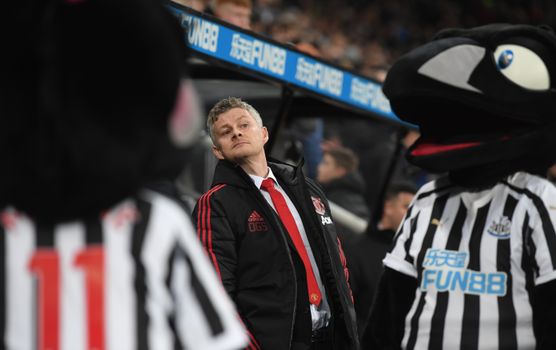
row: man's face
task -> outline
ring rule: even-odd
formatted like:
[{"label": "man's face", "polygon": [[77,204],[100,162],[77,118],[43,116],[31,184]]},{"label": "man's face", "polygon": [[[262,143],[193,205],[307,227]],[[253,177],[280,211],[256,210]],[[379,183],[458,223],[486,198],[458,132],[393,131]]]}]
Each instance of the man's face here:
[{"label": "man's face", "polygon": [[318,166],[317,181],[322,184],[326,184],[333,180],[341,177],[345,175],[346,173],[345,169],[337,165],[333,157],[326,153],[325,153],[321,161]]},{"label": "man's face", "polygon": [[223,3],[218,6],[215,10],[215,15],[221,19],[244,29],[251,29],[251,9],[247,7],[241,6],[231,3]]},{"label": "man's face", "polygon": [[397,230],[414,196],[414,194],[407,192],[400,192],[398,195],[385,202],[382,221],[381,219],[382,228],[385,229]]},{"label": "man's face", "polygon": [[215,145],[213,147],[213,152],[218,159],[225,159],[240,164],[250,160],[255,160],[259,157],[264,157],[264,145],[268,140],[268,133],[266,127],[260,126],[250,114],[248,111],[240,108],[234,108],[218,116],[213,126],[213,133]]}]

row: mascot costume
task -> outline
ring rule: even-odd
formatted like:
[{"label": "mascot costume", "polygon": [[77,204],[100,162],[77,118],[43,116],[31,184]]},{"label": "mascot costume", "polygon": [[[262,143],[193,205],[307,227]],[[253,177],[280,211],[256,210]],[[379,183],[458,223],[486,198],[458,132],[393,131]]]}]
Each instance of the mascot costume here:
[{"label": "mascot costume", "polygon": [[142,189],[152,182],[175,177],[185,164],[188,150],[203,125],[196,107],[191,81],[185,79],[187,52],[181,27],[160,2],[149,0],[26,0],[12,4],[2,14],[3,24],[11,29],[3,32],[3,50],[0,139],[3,165],[0,175],[0,349],[76,350],[83,349],[236,349],[246,345],[244,329],[197,240],[189,215],[178,202],[157,192]]},{"label": "mascot costume", "polygon": [[442,31],[430,42],[410,52],[394,64],[384,84],[384,91],[398,117],[420,127],[422,137],[407,151],[410,162],[430,172],[438,172],[446,174],[421,188],[398,231],[393,248],[384,260],[385,271],[365,337],[367,345],[371,342],[380,349],[556,349],[556,188],[544,178],[547,168],[556,161],[556,36],[550,28],[524,25],[494,24],[466,30],[452,29]]}]

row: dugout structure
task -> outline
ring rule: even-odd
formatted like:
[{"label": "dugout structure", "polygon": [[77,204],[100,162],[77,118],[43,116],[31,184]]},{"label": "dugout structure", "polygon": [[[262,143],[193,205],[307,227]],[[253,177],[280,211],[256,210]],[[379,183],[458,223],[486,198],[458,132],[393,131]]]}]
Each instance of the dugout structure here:
[{"label": "dugout structure", "polygon": [[[184,39],[192,50],[193,59],[189,62],[190,74],[193,79],[207,110],[219,100],[229,96],[243,97],[259,111],[269,129],[270,137],[266,151],[271,154],[278,138],[285,125],[297,118],[308,118],[312,117],[340,119],[349,122],[352,118],[369,119],[369,123],[387,123],[397,127],[401,130],[415,127],[399,119],[392,111],[388,100],[382,92],[382,85],[374,80],[298,50],[294,46],[282,44],[268,37],[237,27],[210,15],[198,12],[169,0],[167,6],[186,30]],[[399,147],[394,152],[387,176],[382,187],[386,187],[399,151]],[[211,174],[204,174],[204,178],[212,178]]]}]

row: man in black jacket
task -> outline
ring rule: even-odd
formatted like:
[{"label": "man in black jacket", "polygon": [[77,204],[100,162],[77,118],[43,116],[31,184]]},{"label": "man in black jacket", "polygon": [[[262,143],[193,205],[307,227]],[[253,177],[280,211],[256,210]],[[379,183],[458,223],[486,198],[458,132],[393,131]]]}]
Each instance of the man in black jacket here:
[{"label": "man in black jacket", "polygon": [[363,348],[367,349],[372,348],[366,341],[363,334],[378,284],[383,271],[383,265],[382,261],[392,245],[394,236],[417,190],[412,182],[402,181],[395,181],[390,184],[386,192],[381,217],[378,223],[370,222],[364,234],[358,235],[352,240],[344,245],[347,259],[350,269],[350,284],[353,290],[357,320]]},{"label": "man in black jacket", "polygon": [[301,168],[277,162],[267,162],[264,146],[268,139],[268,133],[258,113],[253,107],[237,98],[227,98],[217,103],[209,113],[207,124],[214,145],[213,151],[219,162],[216,168],[212,188],[200,198],[194,211],[198,234],[220,277],[225,288],[235,302],[241,317],[250,333],[250,349],[359,349],[352,298],[345,260],[330,213],[328,203],[321,189],[302,174]]},{"label": "man in black jacket", "polygon": [[[359,161],[358,157],[349,149],[341,146],[336,146],[323,150],[323,157],[318,166],[317,181],[322,188],[329,201],[336,204],[362,219],[367,220],[370,212],[364,197],[365,187],[365,182],[363,178],[357,170]],[[339,236],[344,246],[357,237],[358,233],[354,231],[348,226],[338,223],[336,226]]]},{"label": "man in black jacket", "polygon": [[369,209],[366,204],[364,196],[365,188],[365,181],[358,171],[359,158],[349,149],[341,146],[337,146],[323,151],[323,157],[318,167],[317,181],[322,187],[328,199],[354,214],[366,220],[369,215]]}]

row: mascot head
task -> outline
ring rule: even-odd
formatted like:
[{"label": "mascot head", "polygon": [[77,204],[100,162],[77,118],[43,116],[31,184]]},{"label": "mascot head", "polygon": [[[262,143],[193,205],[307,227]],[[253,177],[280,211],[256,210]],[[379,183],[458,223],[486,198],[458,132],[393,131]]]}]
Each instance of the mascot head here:
[{"label": "mascot head", "polygon": [[40,221],[56,222],[95,214],[131,194],[150,181],[173,177],[184,165],[187,146],[193,141],[201,126],[191,85],[185,79],[187,50],[181,29],[174,17],[169,14],[160,1],[148,0],[40,0],[18,2],[8,17],[12,30],[5,40],[3,54],[7,62],[2,68],[2,120],[0,140],[3,153],[3,167],[0,177],[0,197],[3,205],[11,204]]},{"label": "mascot head", "polygon": [[520,170],[536,173],[545,172],[548,166],[556,161],[556,70],[556,37],[550,28],[525,25],[494,24],[470,29],[450,29],[442,31],[430,42],[413,50],[398,60],[391,69],[384,84],[384,92],[389,99],[393,110],[400,118],[420,127],[421,137],[408,151],[408,161],[431,172],[448,172],[453,180],[463,186],[480,187],[490,185],[505,176]]}]

